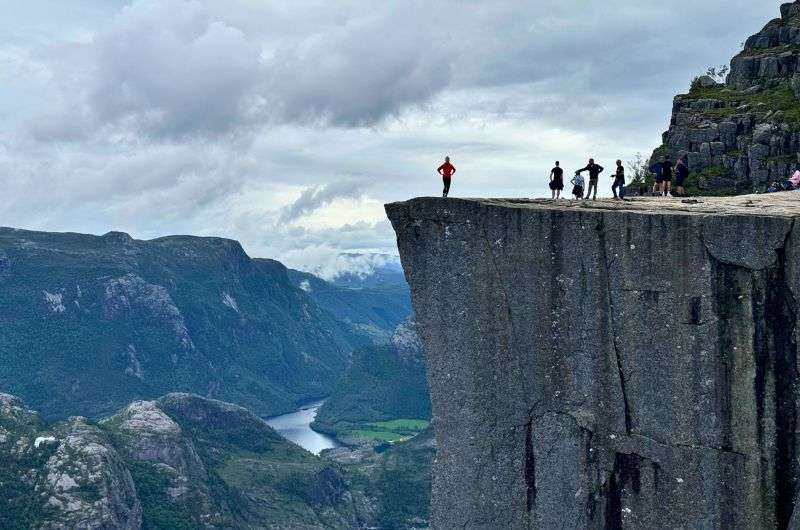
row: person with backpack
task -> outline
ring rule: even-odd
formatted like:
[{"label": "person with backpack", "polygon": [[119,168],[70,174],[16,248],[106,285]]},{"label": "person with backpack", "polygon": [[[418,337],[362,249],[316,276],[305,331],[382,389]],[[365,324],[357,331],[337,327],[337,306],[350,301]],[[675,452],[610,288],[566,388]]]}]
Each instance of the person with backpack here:
[{"label": "person with backpack", "polygon": [[595,163],[594,159],[590,158],[587,166],[577,171],[576,172],[576,176],[585,171],[589,172],[589,185],[587,191],[586,196],[587,200],[591,194],[592,200],[596,200],[597,190],[599,175],[604,169],[603,167]]},{"label": "person with backpack", "polygon": [[552,199],[559,199],[561,191],[563,191],[564,187],[563,176],[563,170],[560,166],[560,161],[555,161],[555,167],[551,170],[549,186],[552,192]]},{"label": "person with backpack", "polygon": [[451,184],[451,180],[456,171],[456,167],[451,164],[449,156],[445,156],[445,162],[436,170],[442,177],[444,186],[442,198],[448,197],[449,192]]},{"label": "person with backpack", "polygon": [[614,175],[614,181],[612,187],[612,192],[615,199],[624,199],[625,191],[625,178],[624,167],[621,160],[616,160],[616,171]]}]

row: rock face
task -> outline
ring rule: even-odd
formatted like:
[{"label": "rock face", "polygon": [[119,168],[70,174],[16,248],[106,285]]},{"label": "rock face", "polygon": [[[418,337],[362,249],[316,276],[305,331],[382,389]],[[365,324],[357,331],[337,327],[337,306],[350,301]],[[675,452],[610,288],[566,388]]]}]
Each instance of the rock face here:
[{"label": "rock face", "polygon": [[673,200],[557,204],[547,201],[420,199],[386,206],[395,230],[427,356],[438,451],[434,464],[431,521],[435,529],[667,528],[746,529],[786,528],[793,514],[798,474],[798,427],[797,302],[800,289],[800,232],[793,226],[800,213],[800,193],[704,200],[694,205]]},{"label": "rock face", "polygon": [[775,180],[784,179],[798,166],[800,146],[800,34],[800,1],[781,5],[781,17],[768,23],[762,31],[748,38],[742,51],[732,59],[726,84],[717,84],[712,77],[702,76],[695,80],[689,93],[675,97],[669,131],[664,134],[663,145],[655,151],[653,162],[668,152],[675,160],[681,156],[687,161],[691,174],[688,187],[696,194],[731,195],[762,190]]},{"label": "rock face", "polygon": [[[135,402],[98,424],[82,418],[73,418],[47,426],[15,397],[0,393],[0,528],[30,528],[46,530],[99,530],[264,528],[302,530],[352,529],[377,526],[391,514],[391,499],[383,499],[379,488],[370,484],[370,494],[351,484],[364,482],[360,465],[347,470],[330,460],[316,457],[279,436],[267,423],[241,407],[188,394],[171,394],[157,400]],[[395,478],[404,479],[398,472],[386,479],[381,475],[384,459],[369,464],[369,471],[380,475],[373,481],[379,486]]]}]

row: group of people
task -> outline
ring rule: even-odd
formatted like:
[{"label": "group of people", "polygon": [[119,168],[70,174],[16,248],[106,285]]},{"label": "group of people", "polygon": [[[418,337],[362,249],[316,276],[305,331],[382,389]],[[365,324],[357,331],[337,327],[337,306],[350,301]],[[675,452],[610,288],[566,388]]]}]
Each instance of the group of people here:
[{"label": "group of people", "polygon": [[[596,200],[600,173],[604,172],[604,168],[595,162],[594,159],[589,159],[587,166],[576,171],[574,176],[570,181],[573,186],[572,195],[579,200],[584,198],[589,199]],[[564,188],[564,173],[559,161],[555,161],[555,167],[551,170],[549,186],[551,190],[553,199],[559,199]],[[625,193],[625,171],[621,160],[617,160],[615,173],[611,176],[615,179],[612,185],[612,191],[614,198],[620,200],[624,199]],[[588,171],[589,179],[589,183],[584,196],[585,180],[582,174]]]},{"label": "group of people", "polygon": [[[650,170],[654,175],[653,194],[667,196],[671,193],[676,196],[685,196],[684,184],[689,172],[685,163],[681,158],[674,166],[669,155],[665,155],[661,160],[652,166]],[[570,182],[573,186],[572,195],[577,199],[587,199],[596,200],[600,173],[604,171],[603,167],[596,163],[594,159],[590,158],[587,165],[583,168],[576,171]],[[617,160],[615,171],[612,176],[614,180],[611,187],[614,199],[623,200],[626,194],[625,181],[625,169],[621,160]],[[564,189],[564,171],[558,160],[550,173],[550,179],[549,186],[551,190],[553,199],[559,199]],[[456,172],[456,167],[451,163],[449,155],[443,164],[436,169],[441,176],[444,184],[442,197],[447,197],[449,193],[453,176]],[[589,179],[587,188],[583,173],[588,172]],[[674,176],[675,182],[675,191],[671,189]]]},{"label": "group of people", "polygon": [[682,158],[678,160],[677,164],[673,164],[670,155],[665,155],[661,160],[652,166],[650,170],[654,175],[654,180],[653,193],[659,195],[668,196],[671,192],[673,176],[675,180],[675,189],[673,195],[681,197],[686,195],[684,184],[689,174],[688,167]]}]

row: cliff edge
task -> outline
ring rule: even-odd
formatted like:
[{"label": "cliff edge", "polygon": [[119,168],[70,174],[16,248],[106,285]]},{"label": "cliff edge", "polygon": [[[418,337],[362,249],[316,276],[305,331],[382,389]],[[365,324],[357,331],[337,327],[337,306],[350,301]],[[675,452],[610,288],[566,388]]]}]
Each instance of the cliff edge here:
[{"label": "cliff edge", "polygon": [[431,518],[433,528],[538,529],[565,528],[787,528],[793,515],[798,472],[797,447],[798,377],[797,354],[797,295],[800,288],[800,232],[793,227],[800,212],[800,193],[705,199],[691,203],[668,199],[639,199],[632,202],[556,203],[549,201],[425,198],[386,205],[396,234],[426,352],[438,449],[434,467]]}]

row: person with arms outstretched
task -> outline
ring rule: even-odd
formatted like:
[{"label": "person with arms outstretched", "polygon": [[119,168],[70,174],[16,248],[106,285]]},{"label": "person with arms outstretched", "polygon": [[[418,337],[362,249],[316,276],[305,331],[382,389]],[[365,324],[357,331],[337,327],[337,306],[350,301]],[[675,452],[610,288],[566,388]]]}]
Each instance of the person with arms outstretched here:
[{"label": "person with arms outstretched", "polygon": [[599,175],[604,169],[603,167],[595,163],[594,159],[590,158],[587,166],[577,171],[576,170],[576,175],[588,170],[589,176],[589,184],[585,196],[587,199],[591,196],[592,200],[596,200],[597,188]]},{"label": "person with arms outstretched", "polygon": [[561,191],[563,191],[564,187],[563,174],[563,170],[560,166],[560,162],[556,160],[555,167],[551,170],[550,177],[550,181],[549,186],[552,192],[552,199],[559,199]]},{"label": "person with arms outstretched", "polygon": [[436,171],[442,176],[444,187],[442,196],[446,198],[448,196],[451,184],[451,180],[456,171],[456,167],[451,164],[449,156],[447,156],[444,163]]}]

